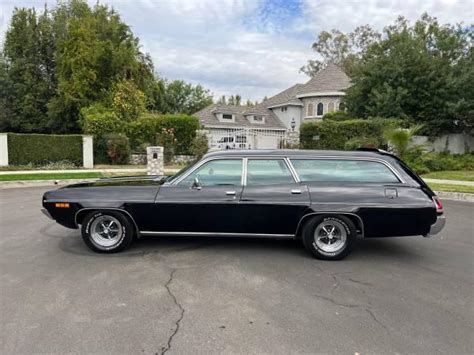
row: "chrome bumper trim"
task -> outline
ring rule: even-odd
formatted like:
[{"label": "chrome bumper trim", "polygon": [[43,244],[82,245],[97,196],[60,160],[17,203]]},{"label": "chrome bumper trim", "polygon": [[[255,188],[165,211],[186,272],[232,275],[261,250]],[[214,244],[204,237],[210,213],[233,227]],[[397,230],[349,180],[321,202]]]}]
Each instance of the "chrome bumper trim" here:
[{"label": "chrome bumper trim", "polygon": [[446,219],[444,215],[438,215],[437,218],[436,222],[431,226],[430,230],[429,235],[434,235],[439,233],[444,227],[446,223]]},{"label": "chrome bumper trim", "polygon": [[42,210],[41,208],[41,212],[45,215],[50,219],[53,220],[53,218],[47,209],[43,208]]}]

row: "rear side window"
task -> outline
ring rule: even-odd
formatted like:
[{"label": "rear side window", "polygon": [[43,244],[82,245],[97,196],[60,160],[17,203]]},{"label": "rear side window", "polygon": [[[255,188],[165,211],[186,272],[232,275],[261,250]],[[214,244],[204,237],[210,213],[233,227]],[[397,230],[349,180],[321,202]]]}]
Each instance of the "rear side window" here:
[{"label": "rear side window", "polygon": [[249,186],[266,185],[295,183],[292,175],[288,167],[283,159],[249,159],[247,165],[247,185]]},{"label": "rear side window", "polygon": [[292,163],[299,176],[301,181],[330,182],[365,182],[388,183],[396,183],[400,182],[393,172],[388,167],[381,163],[372,161],[357,160],[329,159],[292,159]]}]

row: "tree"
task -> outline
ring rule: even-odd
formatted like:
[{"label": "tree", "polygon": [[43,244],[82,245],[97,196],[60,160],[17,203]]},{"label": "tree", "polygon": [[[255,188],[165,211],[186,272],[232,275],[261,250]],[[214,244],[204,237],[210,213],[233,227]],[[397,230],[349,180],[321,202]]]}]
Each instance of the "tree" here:
[{"label": "tree", "polygon": [[155,104],[151,106],[151,110],[155,112],[177,114],[175,113],[193,114],[211,104],[212,104],[212,96],[209,91],[205,89],[200,85],[193,85],[180,80],[169,81],[163,79],[159,79],[161,89],[161,98],[155,102]]},{"label": "tree", "polygon": [[2,119],[2,129],[10,130],[16,132],[46,132],[48,129],[47,104],[54,92],[54,65],[53,61],[43,59],[54,50],[51,24],[46,12],[38,17],[34,9],[14,9],[9,29],[6,34],[3,50],[1,76],[2,84],[1,99],[4,112]]},{"label": "tree", "polygon": [[473,86],[472,57],[472,40],[468,31],[457,25],[440,25],[436,19],[425,14],[412,26],[403,17],[399,18],[394,25],[385,28],[383,40],[370,45],[365,51],[361,59],[354,66],[352,72],[352,87],[348,89],[345,101],[349,110],[356,117],[380,116],[384,117],[409,118],[420,124],[425,124],[422,132],[435,135],[443,132],[459,130],[473,124],[468,122],[473,108],[472,100]]},{"label": "tree", "polygon": [[369,46],[379,40],[382,35],[367,25],[357,27],[353,32],[347,34],[335,29],[329,31],[322,31],[318,36],[317,41],[313,43],[312,48],[317,53],[317,59],[309,60],[307,65],[299,69],[306,74],[312,77],[329,63],[334,63],[340,65],[349,73],[354,62],[358,60]]}]

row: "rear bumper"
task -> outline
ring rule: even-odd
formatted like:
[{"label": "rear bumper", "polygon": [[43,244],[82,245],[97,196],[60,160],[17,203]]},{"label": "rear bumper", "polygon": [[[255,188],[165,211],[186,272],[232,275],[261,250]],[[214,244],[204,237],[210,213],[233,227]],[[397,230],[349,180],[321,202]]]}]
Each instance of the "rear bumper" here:
[{"label": "rear bumper", "polygon": [[444,215],[438,215],[437,218],[436,222],[432,225],[431,226],[428,236],[438,234],[444,227],[446,223],[446,219]]}]

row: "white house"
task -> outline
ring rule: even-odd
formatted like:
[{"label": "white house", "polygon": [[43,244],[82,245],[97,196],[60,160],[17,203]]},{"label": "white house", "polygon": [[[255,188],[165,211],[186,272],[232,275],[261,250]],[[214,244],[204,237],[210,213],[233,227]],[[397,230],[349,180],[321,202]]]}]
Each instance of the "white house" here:
[{"label": "white house", "polygon": [[195,114],[208,132],[211,149],[268,149],[279,148],[284,140],[298,135],[300,124],[306,120],[320,120],[325,113],[344,109],[343,98],[346,90],[350,85],[350,80],[340,67],[334,64],[330,64],[305,84],[297,84],[253,107],[213,104]]}]

